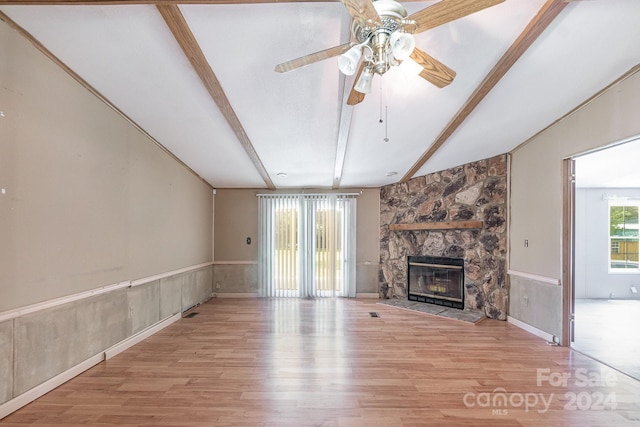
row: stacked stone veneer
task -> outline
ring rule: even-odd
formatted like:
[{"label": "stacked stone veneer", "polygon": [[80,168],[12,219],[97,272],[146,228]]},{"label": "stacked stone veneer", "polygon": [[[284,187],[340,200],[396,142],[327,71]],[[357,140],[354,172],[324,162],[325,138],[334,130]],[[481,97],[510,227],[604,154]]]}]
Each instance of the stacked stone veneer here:
[{"label": "stacked stone veneer", "polygon": [[[407,298],[407,255],[465,258],[465,309],[480,309],[490,318],[505,320],[507,315],[506,249],[507,241],[506,231],[507,161],[505,154],[399,183],[382,187],[380,197],[380,243],[380,293],[382,298]],[[482,220],[484,225],[481,229],[427,230],[395,231],[389,230],[389,224],[409,224],[427,222],[467,221],[465,220]]]}]

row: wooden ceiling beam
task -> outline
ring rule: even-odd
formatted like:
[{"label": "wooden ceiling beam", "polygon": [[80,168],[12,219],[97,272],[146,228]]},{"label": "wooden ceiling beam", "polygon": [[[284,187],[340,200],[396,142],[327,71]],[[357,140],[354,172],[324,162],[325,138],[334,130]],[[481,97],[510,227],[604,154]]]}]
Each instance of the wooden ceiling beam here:
[{"label": "wooden ceiling beam", "polygon": [[505,75],[515,63],[527,50],[568,4],[563,0],[548,0],[485,78],[482,82],[451,120],[429,148],[402,178],[400,182],[405,182],[411,179],[419,170],[444,144],[475,109],[485,97]]},{"label": "wooden ceiling beam", "polygon": [[[338,2],[341,0],[0,0],[0,5],[129,5],[142,4],[159,5],[202,4],[251,4],[274,3],[295,3],[318,2]],[[407,1],[422,1],[420,0],[404,0]]]},{"label": "wooden ceiling beam", "polygon": [[[359,76],[359,71],[357,75],[347,76],[340,72],[340,86],[339,88],[340,112],[338,124],[338,132],[336,142],[336,153],[334,165],[334,171],[332,179],[332,189],[336,190],[340,188],[346,157],[347,147],[353,114],[354,110],[354,106],[348,103],[352,91],[351,89],[354,83]],[[351,17],[345,14],[342,23],[340,40],[350,40],[351,34],[352,21]]]},{"label": "wooden ceiling beam", "polygon": [[345,76],[341,74],[342,82],[341,100],[340,107],[341,105],[340,116],[338,126],[338,133],[336,149],[336,156],[333,179],[332,189],[339,189],[344,167],[344,163],[346,158],[347,145],[351,124],[353,114],[354,106],[348,104],[348,100],[354,80],[354,78],[349,76]]},{"label": "wooden ceiling beam", "polygon": [[232,107],[218,80],[206,59],[178,6],[174,4],[160,4],[156,6],[176,39],[209,93],[235,134],[269,189],[275,190],[275,186],[255,150],[239,119]]}]

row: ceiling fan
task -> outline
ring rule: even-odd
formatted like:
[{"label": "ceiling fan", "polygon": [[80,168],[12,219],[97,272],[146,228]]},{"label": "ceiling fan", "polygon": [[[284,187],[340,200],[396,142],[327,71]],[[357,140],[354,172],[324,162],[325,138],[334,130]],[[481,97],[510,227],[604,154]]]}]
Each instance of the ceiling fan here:
[{"label": "ceiling fan", "polygon": [[456,72],[416,47],[413,35],[452,21],[506,1],[504,0],[443,0],[408,16],[404,7],[395,0],[340,0],[354,20],[351,29],[354,41],[297,58],[277,65],[274,71],[285,72],[339,55],[338,67],[345,75],[352,75],[357,72],[347,103],[352,106],[360,103],[371,89],[371,82],[374,74],[383,75],[391,66],[412,67],[423,78],[439,87],[444,87],[452,82]]}]

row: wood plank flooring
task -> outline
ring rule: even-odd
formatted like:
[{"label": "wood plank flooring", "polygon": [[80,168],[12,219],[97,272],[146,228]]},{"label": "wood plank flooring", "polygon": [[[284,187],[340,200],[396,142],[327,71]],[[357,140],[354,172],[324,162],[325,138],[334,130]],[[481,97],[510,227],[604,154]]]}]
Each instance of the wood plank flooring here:
[{"label": "wood plank flooring", "polygon": [[[486,320],[476,325],[380,305],[374,300],[330,300],[215,299],[192,310],[199,314],[191,318],[184,318],[127,351],[91,369],[1,421],[2,426],[40,425],[63,426],[85,425],[112,426],[264,426],[383,427],[446,426],[597,426],[640,425],[640,383],[568,348],[549,346],[542,340],[505,322]],[[380,317],[371,317],[369,312],[377,312]]]}]

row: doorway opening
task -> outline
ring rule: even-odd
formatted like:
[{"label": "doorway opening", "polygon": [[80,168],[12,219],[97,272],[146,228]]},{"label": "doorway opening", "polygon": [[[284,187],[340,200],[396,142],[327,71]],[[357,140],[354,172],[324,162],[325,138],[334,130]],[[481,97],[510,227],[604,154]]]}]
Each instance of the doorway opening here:
[{"label": "doorway opening", "polygon": [[573,212],[571,224],[571,240],[567,245],[573,249],[571,255],[565,258],[565,267],[568,259],[571,268],[564,268],[572,274],[567,284],[565,303],[570,343],[571,347],[620,371],[640,380],[640,327],[640,268],[638,261],[640,190],[640,175],[637,160],[640,156],[640,137],[604,149],[584,154],[568,159],[564,169],[573,167],[574,185],[567,193],[571,200],[565,200],[565,206]]}]

